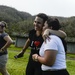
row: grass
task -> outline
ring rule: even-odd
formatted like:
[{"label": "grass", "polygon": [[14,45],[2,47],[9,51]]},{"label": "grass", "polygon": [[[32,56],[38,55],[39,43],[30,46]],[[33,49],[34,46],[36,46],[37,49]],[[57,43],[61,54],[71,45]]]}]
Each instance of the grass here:
[{"label": "grass", "polygon": [[[25,70],[26,70],[27,62],[28,62],[29,52],[30,52],[29,49],[26,51],[26,53],[24,54],[24,57],[16,59],[14,58],[14,55],[18,54],[21,51],[22,48],[17,48],[17,47],[14,47],[14,45],[11,45],[11,47],[8,48],[8,55],[9,55],[9,59],[8,59],[7,68],[10,74],[10,75],[25,75]],[[72,54],[67,54],[67,57],[68,59],[67,59],[67,69],[69,71],[70,75],[75,75],[75,68],[74,67],[75,67],[75,60],[72,59],[69,59],[69,58],[75,58],[75,55],[72,55]],[[68,58],[68,57],[70,57]],[[1,75],[1,74],[0,75]]]},{"label": "grass", "polygon": [[70,74],[71,75],[75,75],[75,60],[67,60],[67,69]]},{"label": "grass", "polygon": [[69,71],[70,75],[75,75],[75,67],[74,69],[75,65],[75,54],[67,54],[67,70]]},{"label": "grass", "polygon": [[[25,69],[27,65],[29,53],[29,50],[27,50],[24,56],[24,57],[16,59],[13,57],[20,52],[22,48],[18,48],[13,45],[11,45],[8,49],[8,54],[9,58],[7,64],[7,69],[10,74],[11,75],[25,75]],[[0,73],[0,75],[1,75],[1,74]]]},{"label": "grass", "polygon": [[28,58],[26,58],[27,55],[24,56],[26,57],[16,59],[15,60],[14,55],[18,54],[20,52],[10,51],[9,52],[9,58],[7,66],[8,64],[7,68],[8,66],[8,70],[10,73],[10,75],[24,75],[25,71],[25,66],[26,68]]},{"label": "grass", "polygon": [[[30,50],[27,50],[24,56],[24,57],[16,59],[15,60],[14,55],[18,54],[21,50],[23,48],[18,48],[11,46],[9,49],[9,59],[7,65],[8,70],[10,74],[11,75],[25,75],[25,69],[28,61],[29,51]],[[13,49],[13,50],[12,51],[12,49]]]}]

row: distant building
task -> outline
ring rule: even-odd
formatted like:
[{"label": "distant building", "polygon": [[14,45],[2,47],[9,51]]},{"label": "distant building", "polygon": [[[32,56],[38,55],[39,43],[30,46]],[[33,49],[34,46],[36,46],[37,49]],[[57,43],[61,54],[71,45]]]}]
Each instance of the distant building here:
[{"label": "distant building", "polygon": [[18,47],[23,47],[27,39],[27,37],[18,37],[20,36],[16,37],[16,39],[15,46]]},{"label": "distant building", "polygon": [[70,53],[75,54],[75,38],[73,37],[67,37],[67,53]]},{"label": "distant building", "polygon": [[15,39],[15,43],[14,43],[16,47],[23,47],[28,37],[27,35],[25,36],[16,35],[15,37],[14,35]]},{"label": "distant building", "polygon": [[[67,53],[71,53],[75,54],[75,38],[71,37],[67,37],[66,41],[67,39]],[[15,38],[15,46],[18,47],[23,47],[28,37],[29,36],[15,36],[16,40]]]}]

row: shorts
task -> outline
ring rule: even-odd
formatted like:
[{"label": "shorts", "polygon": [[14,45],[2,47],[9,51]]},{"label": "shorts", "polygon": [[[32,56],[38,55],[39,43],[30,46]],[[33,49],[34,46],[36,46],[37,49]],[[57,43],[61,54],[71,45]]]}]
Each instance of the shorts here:
[{"label": "shorts", "polygon": [[0,69],[5,67],[8,59],[8,54],[7,54],[0,56]]}]

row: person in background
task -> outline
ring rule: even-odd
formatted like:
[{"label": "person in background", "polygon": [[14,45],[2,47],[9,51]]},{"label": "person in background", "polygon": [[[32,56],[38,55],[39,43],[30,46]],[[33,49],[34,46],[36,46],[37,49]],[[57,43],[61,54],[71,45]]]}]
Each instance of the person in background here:
[{"label": "person in background", "polygon": [[[42,75],[41,64],[40,62],[33,61],[32,56],[32,55],[36,53],[37,54],[39,55],[39,50],[44,40],[43,39],[42,34],[42,30],[45,22],[48,18],[48,16],[47,15],[43,13],[38,13],[40,14],[37,14],[34,20],[33,26],[34,24],[34,29],[29,32],[29,36],[26,42],[25,43],[24,47],[23,48],[19,54],[15,56],[15,57],[19,58],[23,56],[27,48],[30,47],[31,49],[31,50],[28,62],[26,69],[26,75]],[[65,36],[62,32],[58,32],[60,33],[64,36]]]},{"label": "person in background", "polygon": [[6,22],[2,21],[0,23],[0,73],[3,75],[9,75],[9,74],[6,68],[7,58],[8,60],[8,54],[7,49],[13,42],[9,35],[5,32],[6,24],[7,26]]},{"label": "person in background", "polygon": [[[65,49],[61,39],[59,39],[61,38],[53,34],[52,34],[48,37],[50,37],[50,42],[47,37],[46,42],[46,44],[44,41],[40,49],[40,50],[39,54],[41,55],[35,54],[33,54],[32,57],[34,61],[39,62],[43,65],[41,66],[42,70],[42,75],[69,75],[69,74],[66,68],[66,61],[65,50],[63,49]],[[53,30],[59,30],[60,28],[61,27],[59,22],[58,19],[48,19],[45,23],[44,28],[43,26],[43,30],[47,28],[49,28]]]}]

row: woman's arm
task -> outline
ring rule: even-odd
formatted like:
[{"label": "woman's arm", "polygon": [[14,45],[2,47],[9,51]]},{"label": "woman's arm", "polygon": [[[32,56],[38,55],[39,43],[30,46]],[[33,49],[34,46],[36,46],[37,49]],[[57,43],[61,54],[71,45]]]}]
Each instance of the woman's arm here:
[{"label": "woman's arm", "polygon": [[62,38],[65,38],[67,35],[64,31],[60,30],[56,30],[46,29],[43,34],[43,36],[51,34],[54,34]]},{"label": "woman's arm", "polygon": [[50,39],[49,36],[51,34],[57,35],[58,36],[62,38],[66,38],[67,36],[67,35],[64,31],[60,30],[56,30],[46,29],[43,33],[43,35],[42,36],[45,42],[46,38]]},{"label": "woman's arm", "polygon": [[2,52],[8,48],[12,43],[13,45],[13,41],[9,35],[7,36],[5,36],[4,39],[6,42],[6,44],[1,48],[1,52]]},{"label": "woman's arm", "polygon": [[57,51],[55,50],[46,50],[44,56],[45,57],[42,57],[36,54],[35,53],[32,57],[34,61],[38,61],[43,64],[48,66],[52,66],[54,63],[56,59],[56,57]]},{"label": "woman's arm", "polygon": [[18,58],[23,57],[23,56],[25,52],[29,46],[30,42],[30,39],[28,38],[25,43],[24,47],[22,49],[19,54],[18,54],[13,57]]},{"label": "woman's arm", "polygon": [[64,31],[60,30],[57,31],[57,36],[64,38],[68,37],[67,36],[67,35]]}]

